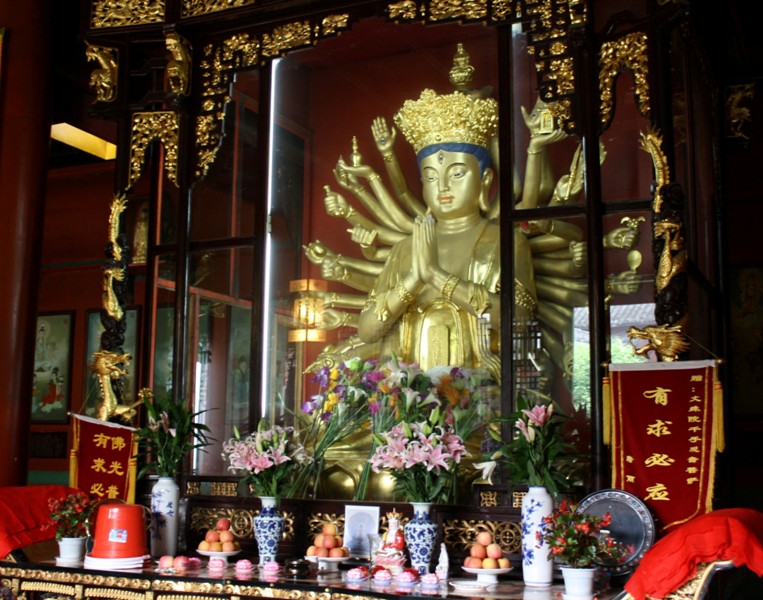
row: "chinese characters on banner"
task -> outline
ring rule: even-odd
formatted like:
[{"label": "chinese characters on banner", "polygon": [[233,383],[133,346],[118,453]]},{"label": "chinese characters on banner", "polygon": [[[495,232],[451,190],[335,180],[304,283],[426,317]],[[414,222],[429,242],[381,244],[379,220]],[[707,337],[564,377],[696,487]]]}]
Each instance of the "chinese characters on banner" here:
[{"label": "chinese characters on banner", "polygon": [[91,494],[95,499],[120,499],[130,503],[134,503],[136,472],[136,451],[132,428],[79,415],[74,415],[73,426],[74,440],[70,456],[70,485]]},{"label": "chinese characters on banner", "polygon": [[612,454],[612,487],[632,493],[643,500],[656,519],[658,526],[663,532],[712,510],[716,452],[724,449],[722,393],[714,361],[687,361],[682,362],[648,363],[610,365],[609,382],[605,381],[605,443],[610,443]]}]

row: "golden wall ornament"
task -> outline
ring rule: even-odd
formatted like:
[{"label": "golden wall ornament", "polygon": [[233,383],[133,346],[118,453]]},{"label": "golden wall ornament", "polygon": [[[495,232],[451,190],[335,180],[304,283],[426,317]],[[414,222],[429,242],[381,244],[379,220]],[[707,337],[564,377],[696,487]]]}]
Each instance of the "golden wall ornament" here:
[{"label": "golden wall ornament", "polygon": [[486,18],[488,4],[487,0],[465,0],[461,2],[454,2],[451,0],[431,0],[429,7],[429,17],[432,21],[451,20],[457,19],[478,20]]},{"label": "golden wall ornament", "polygon": [[97,101],[106,102],[111,102],[115,100],[117,96],[118,83],[118,50],[114,48],[92,45],[88,44],[86,48],[86,56],[88,61],[96,61],[100,66],[92,71],[89,82],[91,90],[96,94]]},{"label": "golden wall ornament", "polygon": [[171,111],[157,111],[133,113],[130,146],[130,166],[128,187],[132,187],[141,176],[145,162],[146,150],[151,142],[158,140],[163,144],[165,153],[164,158],[164,167],[168,177],[177,187],[177,174],[179,123],[179,115]]},{"label": "golden wall ornament", "polygon": [[188,96],[190,88],[190,76],[192,60],[192,53],[190,43],[176,32],[170,32],[165,37],[165,42],[170,54],[166,69],[167,82],[170,92],[176,95]]},{"label": "golden wall ornament", "polygon": [[335,35],[349,26],[349,14],[335,14],[322,17],[318,22],[301,21],[283,25],[259,36],[246,33],[236,34],[218,43],[209,44],[204,47],[201,63],[202,104],[200,113],[196,119],[195,131],[197,152],[195,177],[203,177],[214,162],[222,137],[222,122],[225,104],[229,101],[228,88],[236,70],[254,67],[296,48],[313,45],[321,38]]},{"label": "golden wall ornament", "polygon": [[617,75],[624,69],[633,73],[637,103],[639,111],[644,118],[649,118],[651,112],[650,107],[650,94],[648,80],[648,38],[646,32],[636,32],[603,44],[599,52],[599,65],[600,69],[599,82],[601,107],[600,112],[602,129],[606,128],[612,119],[614,112],[614,98],[615,94],[614,85]]},{"label": "golden wall ornament", "polygon": [[192,17],[251,5],[255,4],[256,0],[181,0],[181,18]]},{"label": "golden wall ornament", "polygon": [[[257,509],[238,509],[218,507],[213,508],[203,507],[193,507],[189,515],[189,529],[203,536],[209,529],[213,529],[219,518],[226,517],[231,520],[231,530],[237,538],[252,539],[254,535],[252,518],[261,512]],[[284,518],[284,527],[282,539],[288,541],[295,539],[295,513],[288,511],[279,511]]]},{"label": "golden wall ornament", "polygon": [[555,0],[527,0],[524,4],[524,14],[520,16],[528,19],[527,32],[528,52],[535,55],[535,64],[538,77],[538,94],[558,121],[561,128],[571,134],[575,129],[577,124],[572,120],[572,101],[575,91],[575,68],[572,51],[569,40],[570,29],[574,26],[583,26],[587,21],[587,4],[579,0],[570,0],[560,2]]},{"label": "golden wall ornament", "polygon": [[727,129],[726,136],[729,138],[742,138],[749,141],[749,136],[745,133],[744,129],[751,121],[751,106],[754,93],[754,82],[749,84],[729,86],[726,91],[726,115]]},{"label": "golden wall ornament", "polygon": [[483,531],[489,532],[505,553],[512,554],[521,553],[521,528],[519,522],[464,519],[453,519],[443,521],[443,539],[448,549],[463,552],[468,552],[469,548],[474,544],[477,534]]},{"label": "golden wall ornament", "polygon": [[90,25],[94,29],[130,26],[163,22],[165,13],[165,0],[93,0],[91,6],[91,12]]}]

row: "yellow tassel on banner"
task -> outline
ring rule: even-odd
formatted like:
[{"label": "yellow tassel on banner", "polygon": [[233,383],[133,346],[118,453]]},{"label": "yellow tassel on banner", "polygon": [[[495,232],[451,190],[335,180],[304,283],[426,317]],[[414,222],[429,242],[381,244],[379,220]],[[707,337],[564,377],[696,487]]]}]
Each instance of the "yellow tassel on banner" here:
[{"label": "yellow tassel on banner", "polygon": [[136,488],[137,462],[138,443],[135,435],[131,433],[131,440],[133,451],[130,459],[128,463],[128,478],[126,494],[126,501],[129,503],[135,503]]},{"label": "yellow tassel on banner", "polygon": [[78,456],[80,432],[78,419],[74,418],[72,421],[72,432],[73,440],[72,447],[70,451],[69,476],[69,486],[77,488],[78,476]]},{"label": "yellow tassel on banner", "polygon": [[715,450],[722,453],[725,449],[724,417],[723,394],[723,390],[722,385],[718,379],[718,370],[717,365],[713,370],[713,435],[715,442]]},{"label": "yellow tassel on banner", "polygon": [[611,431],[612,425],[611,421],[612,415],[612,395],[610,379],[607,375],[602,378],[602,425],[603,443],[606,445],[610,445],[611,441]]}]

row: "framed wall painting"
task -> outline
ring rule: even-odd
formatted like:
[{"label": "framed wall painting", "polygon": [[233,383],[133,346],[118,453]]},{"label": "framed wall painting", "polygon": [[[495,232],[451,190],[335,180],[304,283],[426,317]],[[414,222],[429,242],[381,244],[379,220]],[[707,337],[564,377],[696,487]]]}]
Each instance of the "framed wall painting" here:
[{"label": "framed wall painting", "polygon": [[33,423],[66,423],[68,419],[68,412],[70,405],[72,337],[74,316],[73,312],[41,314],[37,318],[33,379],[33,391],[31,419]]},{"label": "framed wall painting", "polygon": [[[78,413],[88,416],[94,417],[101,395],[96,377],[90,368],[93,353],[100,348],[101,336],[104,330],[101,320],[101,310],[92,310],[87,313],[86,345],[84,387],[84,397],[82,406]],[[127,309],[125,313],[125,338],[122,349],[132,357],[127,369],[127,375],[124,379],[125,400],[132,402],[137,396],[136,374],[138,362],[137,363],[139,313],[139,309]]]},{"label": "framed wall painting", "polygon": [[729,285],[732,349],[728,362],[732,381],[732,391],[736,414],[741,415],[760,416],[763,412],[763,405],[760,399],[760,391],[763,384],[763,267],[751,266],[731,270]]}]

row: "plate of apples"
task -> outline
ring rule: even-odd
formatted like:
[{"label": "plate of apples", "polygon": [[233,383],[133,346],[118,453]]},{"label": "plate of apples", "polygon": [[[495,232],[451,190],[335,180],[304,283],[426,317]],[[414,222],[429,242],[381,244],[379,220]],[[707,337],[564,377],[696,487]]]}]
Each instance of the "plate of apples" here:
[{"label": "plate of apples", "polygon": [[476,540],[470,547],[470,554],[464,561],[463,570],[470,574],[476,574],[478,583],[492,584],[497,583],[497,576],[508,573],[511,569],[508,557],[504,556],[502,548],[494,541],[491,532],[483,531],[477,534]]},{"label": "plate of apples", "polygon": [[197,546],[196,552],[201,555],[207,557],[218,557],[226,559],[239,553],[240,551],[239,543],[234,534],[230,529],[231,525],[230,519],[223,517],[218,520],[214,527],[206,532],[203,540],[201,540]]}]

